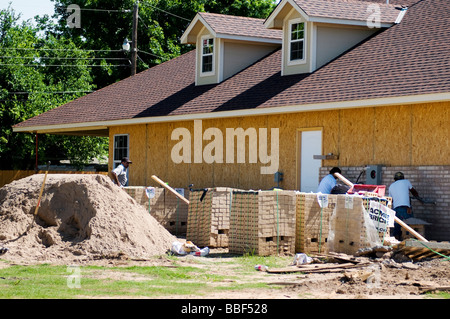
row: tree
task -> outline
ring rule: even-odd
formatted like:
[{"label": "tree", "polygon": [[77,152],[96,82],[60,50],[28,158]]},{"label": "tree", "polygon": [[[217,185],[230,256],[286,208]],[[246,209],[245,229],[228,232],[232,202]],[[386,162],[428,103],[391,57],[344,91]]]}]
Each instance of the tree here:
[{"label": "tree", "polygon": [[[89,67],[89,53],[78,49],[73,42],[63,37],[58,38],[50,34],[43,36],[39,35],[40,27],[33,27],[28,21],[18,25],[18,17],[11,8],[0,10],[0,125],[0,162],[2,169],[28,169],[34,166],[36,154],[35,147],[35,138],[34,134],[12,133],[12,126],[27,119],[40,114],[92,91],[95,87],[92,83]],[[39,159],[43,162],[50,160],[57,162],[61,159],[70,159],[72,163],[80,167],[89,158],[107,155],[107,139],[101,138],[69,137],[44,135],[39,137]]]},{"label": "tree", "polygon": [[[77,98],[97,88],[101,88],[129,76],[130,72],[129,55],[121,50],[122,43],[125,38],[131,39],[132,25],[132,9],[136,0],[53,0],[55,4],[55,16],[58,20],[58,24],[53,24],[48,16],[36,17],[37,28],[26,22],[19,25],[14,11],[9,8],[0,12],[0,163],[3,168],[30,168],[34,166],[35,152],[35,136],[31,134],[13,134],[12,129],[13,125]],[[211,12],[252,17],[266,18],[275,6],[275,0],[237,0],[233,1],[201,0],[190,1],[176,0],[141,0],[139,4],[138,51],[138,72],[192,50],[192,46],[181,45],[179,39],[197,12]],[[107,138],[77,137],[44,135],[39,137],[39,158],[43,163],[50,159],[56,161],[62,158],[69,158],[73,164],[81,167],[90,158],[107,154]],[[71,28],[67,22],[73,11],[67,10],[69,6],[75,4],[81,8],[80,27]]]},{"label": "tree", "polygon": [[[261,18],[266,18],[275,7],[275,0],[227,0],[223,1],[209,0],[186,1],[180,0],[140,0],[139,5],[138,36],[138,72],[192,50],[192,46],[180,45],[180,39],[189,24],[198,12],[211,12]],[[65,36],[70,38],[81,48],[106,50],[110,57],[129,57],[129,55],[120,52],[123,40],[132,36],[132,11],[135,0],[55,0],[55,16],[58,20],[59,25],[53,32],[62,32]],[[129,76],[130,68],[115,68],[113,69],[95,70],[94,79],[96,84],[101,87]],[[67,23],[72,11],[67,12],[67,7],[72,4],[77,4],[81,10],[80,28],[70,28]]]}]

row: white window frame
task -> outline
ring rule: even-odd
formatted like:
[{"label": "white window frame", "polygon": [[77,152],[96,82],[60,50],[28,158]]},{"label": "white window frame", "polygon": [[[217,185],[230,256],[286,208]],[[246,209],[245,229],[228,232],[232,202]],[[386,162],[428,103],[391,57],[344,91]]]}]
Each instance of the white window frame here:
[{"label": "white window frame", "polygon": [[[201,42],[200,63],[200,75],[203,76],[207,76],[214,75],[215,73],[215,54],[216,42],[214,37],[208,36],[202,36],[201,38]],[[208,71],[204,72],[203,69],[203,58],[206,56],[211,56],[211,62],[212,64],[211,71]],[[204,40],[211,40],[213,41],[212,46],[212,52],[210,53],[205,54],[203,48],[204,44]]]},{"label": "white window frame", "polygon": [[[129,157],[129,153],[130,141],[129,134],[115,134],[113,138],[113,168],[116,168],[121,162],[121,158],[124,157]],[[122,149],[125,149],[125,154],[123,154],[120,156],[116,156],[117,154],[116,141],[116,137],[126,137],[126,147]],[[117,157],[118,159],[115,158]]]},{"label": "white window frame", "polygon": [[[295,19],[290,21],[289,20],[288,37],[288,49],[287,53],[288,59],[287,58],[288,64],[289,65],[293,65],[302,64],[306,63],[306,56],[307,50],[306,46],[307,28],[307,23],[304,21],[300,19]],[[303,43],[303,57],[304,58],[300,59],[291,60],[291,47],[293,42],[299,42],[302,41]],[[292,26],[295,24],[299,24],[302,23],[303,25],[303,39],[301,40],[292,40]]]}]

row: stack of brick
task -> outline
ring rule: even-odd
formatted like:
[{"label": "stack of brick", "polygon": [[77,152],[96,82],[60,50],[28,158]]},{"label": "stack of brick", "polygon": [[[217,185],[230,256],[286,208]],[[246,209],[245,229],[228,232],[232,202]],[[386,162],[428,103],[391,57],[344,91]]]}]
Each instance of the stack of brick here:
[{"label": "stack of brick", "polygon": [[262,256],[275,255],[291,255],[295,253],[295,191],[243,191],[233,190],[232,205],[230,220],[230,227],[229,250],[232,253],[248,253]]},{"label": "stack of brick", "polygon": [[[158,210],[154,213],[152,213],[154,209],[152,206],[150,212],[167,230],[173,234],[178,235],[182,235],[186,234],[187,230],[188,208],[189,205],[168,190],[164,189],[164,212]],[[181,191],[185,198],[189,198],[189,191],[185,189],[176,189],[177,191]]]},{"label": "stack of brick", "polygon": [[[163,188],[154,188],[154,197],[149,198],[146,193],[147,188],[143,186],[131,186],[123,188],[132,198],[145,207],[154,218],[164,227],[170,232],[175,235],[181,235],[186,234],[188,209],[188,205],[173,194]],[[186,196],[186,190],[184,190]]]},{"label": "stack of brick", "polygon": [[339,195],[327,195],[327,202],[322,202],[322,208],[319,204],[317,193],[297,193],[296,198],[296,241],[295,248],[296,252],[301,252],[309,254],[314,253],[328,253],[328,240],[330,228],[330,219],[336,206],[337,196]]},{"label": "stack of brick", "polygon": [[367,223],[371,223],[371,220],[365,215],[362,198],[358,196],[352,196],[338,195],[336,208],[333,216],[332,216],[330,224],[333,235],[330,234],[329,249],[335,252],[350,254],[355,254],[360,249],[369,246],[367,239]]},{"label": "stack of brick", "polygon": [[190,201],[187,226],[187,233],[186,238],[199,247],[228,247],[230,223],[231,193],[231,188],[218,187],[201,190],[194,190],[190,192],[189,203]]},{"label": "stack of brick", "polygon": [[[318,194],[297,193],[297,217],[296,240],[296,252],[301,252],[310,254],[334,252],[350,254],[355,254],[358,250],[371,247],[381,242],[376,242],[386,236],[386,233],[378,233],[375,229],[369,216],[365,211],[368,210],[370,199],[358,196],[336,195],[320,195],[327,199],[322,206],[319,203]],[[379,199],[380,203],[387,205],[389,201]]]}]

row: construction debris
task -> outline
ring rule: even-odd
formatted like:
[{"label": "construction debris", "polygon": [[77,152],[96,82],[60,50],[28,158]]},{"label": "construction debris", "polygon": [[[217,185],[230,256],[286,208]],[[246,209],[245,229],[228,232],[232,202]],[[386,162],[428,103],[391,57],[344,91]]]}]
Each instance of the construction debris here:
[{"label": "construction debris", "polygon": [[402,242],[396,246],[395,250],[397,253],[401,253],[415,261],[420,261],[426,258],[434,259],[435,258],[445,258],[450,260],[450,242],[431,242],[433,241],[424,242],[413,239],[409,239]]}]

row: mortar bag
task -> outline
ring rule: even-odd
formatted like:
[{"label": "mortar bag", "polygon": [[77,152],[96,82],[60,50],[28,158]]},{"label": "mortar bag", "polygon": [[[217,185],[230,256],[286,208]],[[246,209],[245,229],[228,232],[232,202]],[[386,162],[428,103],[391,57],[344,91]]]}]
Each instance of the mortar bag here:
[{"label": "mortar bag", "polygon": [[294,258],[293,265],[297,265],[308,264],[312,262],[312,258],[308,256],[304,253],[297,253]]},{"label": "mortar bag", "polygon": [[200,251],[200,249],[190,241],[186,241],[183,245],[183,249],[187,252],[189,253],[192,252],[196,252]]},{"label": "mortar bag", "polygon": [[184,250],[184,245],[180,242],[176,241],[172,243],[172,245],[171,249],[172,253],[179,255],[186,255],[189,253]]},{"label": "mortar bag", "polygon": [[204,248],[200,250],[190,254],[193,254],[195,256],[203,256],[201,257],[208,255],[210,250],[209,249],[208,247],[204,247]]}]

